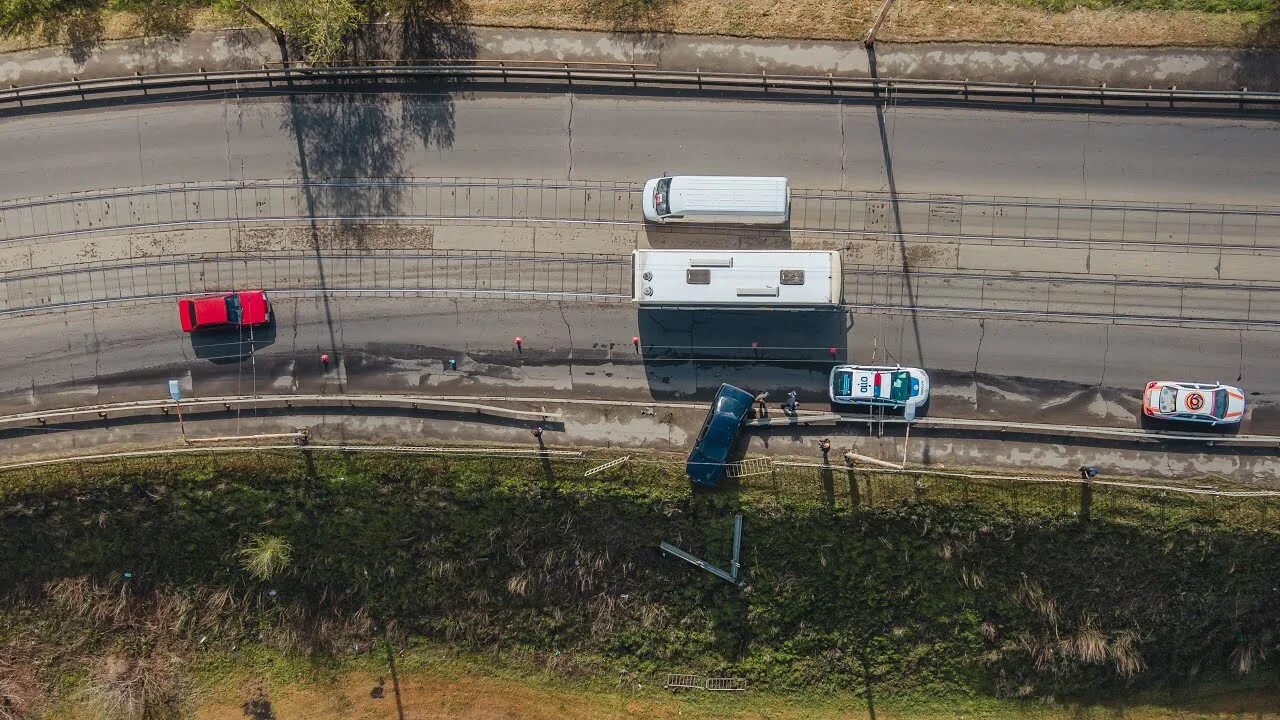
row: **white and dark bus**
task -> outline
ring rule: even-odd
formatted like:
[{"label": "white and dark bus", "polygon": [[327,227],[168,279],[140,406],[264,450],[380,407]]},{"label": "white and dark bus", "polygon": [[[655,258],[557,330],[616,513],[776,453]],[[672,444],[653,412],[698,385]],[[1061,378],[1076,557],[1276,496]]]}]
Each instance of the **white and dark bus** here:
[{"label": "white and dark bus", "polygon": [[635,250],[633,256],[633,300],[641,306],[665,307],[730,306],[768,307],[833,307],[841,303],[842,281],[840,254],[835,251],[758,250]]}]

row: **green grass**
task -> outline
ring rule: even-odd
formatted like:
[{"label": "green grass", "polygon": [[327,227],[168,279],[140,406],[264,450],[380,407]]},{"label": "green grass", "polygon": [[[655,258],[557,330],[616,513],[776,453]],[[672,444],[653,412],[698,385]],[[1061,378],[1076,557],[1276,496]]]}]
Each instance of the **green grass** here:
[{"label": "green grass", "polygon": [[[1013,486],[942,478],[801,470],[751,477],[716,492],[691,491],[677,464],[634,462],[601,478],[582,479],[585,462],[285,453],[173,458],[52,467],[0,476],[0,573],[9,581],[1,609],[0,658],[22,655],[53,698],[63,677],[102,683],[104,663],[115,656],[145,661],[148,673],[212,677],[236,667],[272,664],[280,677],[302,677],[309,666],[336,673],[351,662],[378,662],[380,642],[474,654],[506,666],[587,683],[628,671],[651,682],[669,672],[744,676],[761,692],[823,696],[872,692],[890,706],[928,708],[933,698],[998,709],[1019,698],[1095,702],[1217,683],[1250,664],[1246,679],[1272,673],[1279,621],[1280,536],[1275,501],[1205,499],[1164,492],[1097,487],[1088,523],[1080,521],[1077,487],[1033,483]],[[733,512],[746,515],[742,590],[655,551],[664,539],[722,566],[728,563]],[[272,573],[253,573],[244,566],[246,548],[273,547]],[[194,664],[167,665],[167,657],[192,658]]]}]

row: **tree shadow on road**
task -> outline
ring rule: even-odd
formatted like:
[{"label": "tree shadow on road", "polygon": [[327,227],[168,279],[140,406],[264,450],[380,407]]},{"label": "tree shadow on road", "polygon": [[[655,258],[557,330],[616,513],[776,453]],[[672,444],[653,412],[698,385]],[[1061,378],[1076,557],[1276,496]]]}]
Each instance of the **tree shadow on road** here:
[{"label": "tree shadow on road", "polygon": [[[454,93],[459,89],[449,81],[414,84],[397,81],[360,80],[338,84],[332,93],[293,96],[283,122],[297,141],[297,176],[308,181],[341,178],[400,179],[406,176],[409,154],[452,146],[454,139]],[[457,58],[469,58],[475,55],[475,39],[470,30],[461,24],[466,18],[465,6],[453,0],[410,0],[400,7],[404,21],[393,25],[367,24],[352,38],[344,62],[389,61],[407,65]],[[395,214],[402,206],[404,188],[394,183],[369,184],[356,189],[312,187],[307,200],[317,214],[344,217]]]},{"label": "tree shadow on road", "polygon": [[[1255,91],[1280,92],[1280,0],[1272,0],[1266,9],[1258,13],[1258,24],[1250,40],[1249,47],[1235,52],[1235,71],[1234,84]],[[1231,82],[1232,78],[1222,78],[1224,84]]]},{"label": "tree shadow on road", "polygon": [[[339,84],[334,93],[291,95],[283,119],[284,127],[296,138],[297,177],[303,179],[303,203],[311,220],[311,244],[316,256],[320,288],[328,287],[320,257],[326,248],[318,224],[323,217],[335,222],[402,215],[412,208],[405,184],[397,182],[406,176],[407,155],[453,145],[453,88],[446,83],[407,86],[401,81],[362,80]],[[396,35],[388,35],[384,26],[370,26],[353,38],[347,61],[396,58],[402,61],[421,60],[420,53],[466,53],[472,46],[469,30],[454,25],[463,8],[452,0],[412,0],[402,7],[406,21]],[[329,332],[329,355],[342,355],[334,322],[333,302],[327,291],[320,296]],[[348,182],[332,183],[334,178],[344,178]],[[391,84],[396,92],[386,91]]]},{"label": "tree shadow on road", "polygon": [[[318,260],[325,248],[316,222],[324,216],[339,222],[405,214],[412,206],[405,186],[397,181],[407,176],[408,156],[451,146],[454,141],[454,88],[449,82],[409,86],[400,81],[360,80],[338,84],[335,93],[291,95],[283,123],[296,139],[297,177],[309,183],[303,187],[304,203],[311,220],[311,241]],[[394,33],[387,26],[368,23],[351,40],[346,61],[388,60],[411,64],[442,56],[453,57],[474,55],[474,43],[469,30],[459,24],[465,17],[464,6],[454,0],[409,0],[389,10],[398,10],[406,20]],[[341,351],[328,292],[321,295],[329,336],[329,352],[336,357]],[[330,187],[323,182],[335,179],[363,180]],[[327,288],[322,263],[318,262],[320,288]],[[391,84],[396,92],[386,92]]]}]

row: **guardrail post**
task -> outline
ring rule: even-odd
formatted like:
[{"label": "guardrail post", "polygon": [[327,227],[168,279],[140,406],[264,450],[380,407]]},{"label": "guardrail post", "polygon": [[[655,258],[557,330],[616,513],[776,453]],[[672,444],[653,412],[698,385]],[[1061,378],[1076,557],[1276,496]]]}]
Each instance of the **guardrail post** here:
[{"label": "guardrail post", "polygon": [[1107,83],[1103,81],[1099,87],[1100,92],[1099,95],[1099,105],[1105,106],[1106,99]]},{"label": "guardrail post", "polygon": [[1079,517],[1082,523],[1088,523],[1089,519],[1089,513],[1093,508],[1093,475],[1086,470],[1092,470],[1092,468],[1080,468],[1080,477],[1083,481],[1080,485],[1080,513]]},{"label": "guardrail post", "polygon": [[1243,86],[1240,91],[1241,95],[1240,98],[1239,107],[1242,111],[1245,107],[1246,102],[1245,97],[1248,92],[1247,86]]},{"label": "guardrail post", "polygon": [[[1171,94],[1168,101],[1170,106],[1168,107],[1173,108],[1175,104],[1175,100],[1172,94]],[[1170,92],[1176,92],[1177,88],[1176,84],[1170,86]]]},{"label": "guardrail post", "polygon": [[1036,93],[1037,85],[1038,81],[1034,79],[1030,82],[1030,91],[1031,103],[1034,104],[1037,102]]}]

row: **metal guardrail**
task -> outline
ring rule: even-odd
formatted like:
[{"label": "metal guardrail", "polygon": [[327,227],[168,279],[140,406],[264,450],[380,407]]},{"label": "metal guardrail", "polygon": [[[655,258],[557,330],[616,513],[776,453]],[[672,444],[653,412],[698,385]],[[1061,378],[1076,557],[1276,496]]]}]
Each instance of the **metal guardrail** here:
[{"label": "metal guardrail", "polygon": [[[536,422],[560,422],[563,414],[546,410],[545,405],[598,405],[703,410],[704,404],[589,400],[569,398],[363,394],[298,394],[248,396],[200,397],[182,400],[183,413],[224,412],[243,407],[313,408],[318,407],[368,408],[397,407],[412,410],[442,411]],[[1141,443],[1170,442],[1202,443],[1208,446],[1245,446],[1280,449],[1280,436],[1148,430],[1136,428],[1066,425],[958,418],[920,417],[911,423],[914,427],[990,433],[999,435],[1016,434],[1125,440]],[[41,426],[142,415],[169,414],[175,406],[171,399],[160,399],[41,410],[0,416],[0,428]],[[859,423],[905,425],[903,417],[801,410],[797,415],[746,420],[745,426],[761,428]],[[768,471],[770,458],[753,458],[743,464],[743,476]],[[518,409],[513,405],[542,405],[538,410]]]},{"label": "metal guardrail", "polygon": [[518,67],[577,67],[627,69],[655,69],[659,66],[654,63],[633,63],[617,62],[516,59],[440,58],[417,58],[413,59],[371,59],[335,62],[287,61],[271,61],[263,63],[262,68],[306,69],[356,67],[414,67],[418,66],[487,65]]},{"label": "metal guardrail", "polygon": [[551,459],[574,460],[584,458],[585,452],[574,450],[527,449],[510,447],[446,447],[386,445],[328,444],[303,444],[292,443],[285,445],[247,445],[189,446],[88,454],[76,454],[54,458],[28,460],[0,465],[0,472],[76,462],[93,462],[148,457],[196,454],[208,455],[216,453],[240,454],[279,451],[320,451],[350,453],[384,453],[388,454],[499,457],[517,459]]},{"label": "metal guardrail", "polygon": [[628,68],[568,66],[567,62],[550,66],[512,66],[503,60],[462,64],[279,68],[142,75],[69,81],[0,90],[0,110],[25,109],[58,102],[82,102],[90,99],[163,98],[168,94],[188,94],[192,92],[278,90],[298,84],[317,85],[421,82],[512,83],[558,83],[579,86],[622,87],[816,96],[998,102],[1091,104],[1119,107],[1199,108],[1273,110],[1280,107],[1280,92],[1182,90],[1177,88],[1113,88],[1104,84],[1096,87],[921,79],[754,74],[659,70],[634,66]]},{"label": "metal guardrail", "polygon": [[[522,410],[467,401],[405,395],[358,394],[329,395],[301,394],[295,395],[233,396],[183,399],[181,409],[188,414],[206,412],[225,412],[247,407],[317,408],[321,407],[368,408],[396,407],[411,410],[439,411],[535,422],[559,422],[562,418],[560,413],[542,411]],[[39,427],[54,424],[146,415],[168,415],[177,405],[170,399],[158,399],[47,410],[0,416],[0,427]]]},{"label": "metal guardrail", "polygon": [[[1000,435],[1015,434],[1126,440],[1137,442],[1179,442],[1202,443],[1208,446],[1243,446],[1280,448],[1280,436],[1149,430],[1138,428],[1062,425],[1053,424],[956,418],[920,417],[910,423],[913,427],[992,433]],[[761,418],[746,421],[746,426],[763,428],[836,424],[864,423],[904,425],[908,423],[901,417],[849,413],[803,412],[795,416]]]}]

